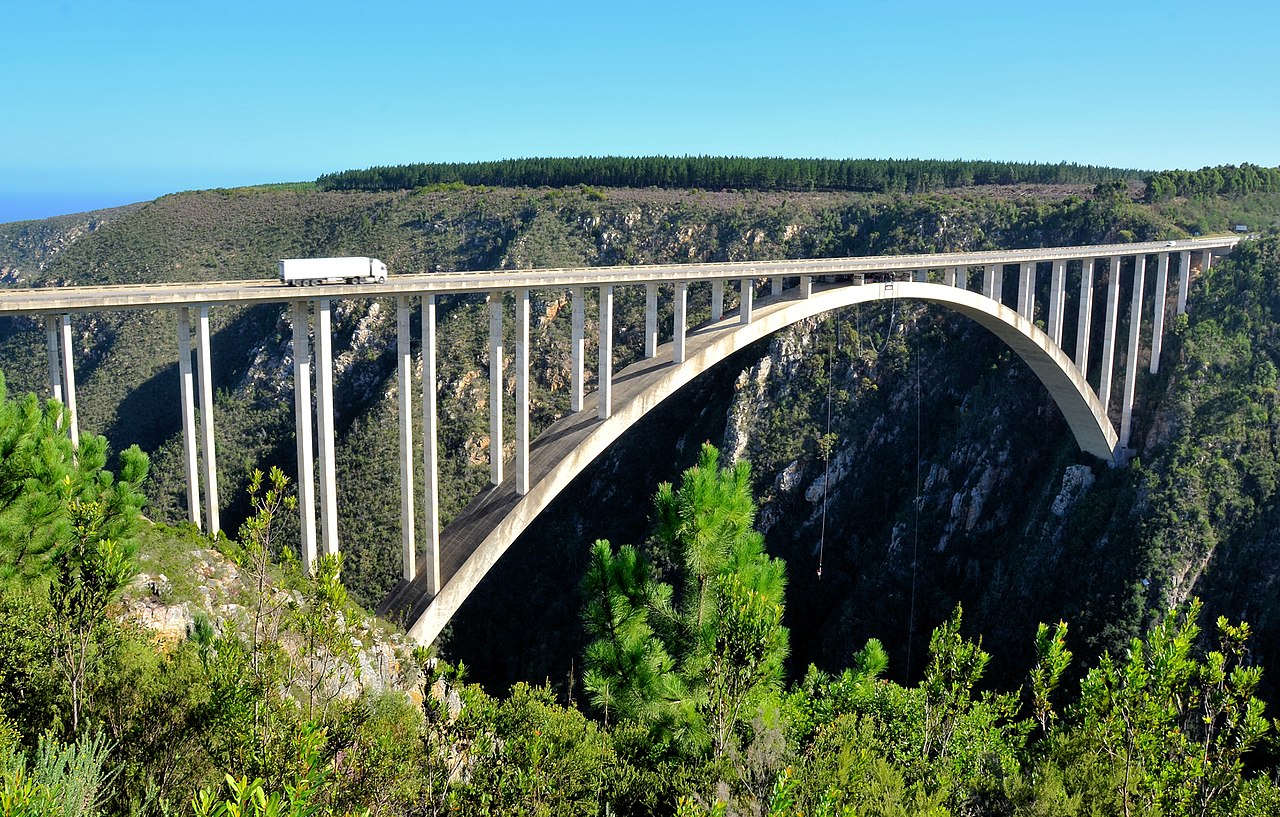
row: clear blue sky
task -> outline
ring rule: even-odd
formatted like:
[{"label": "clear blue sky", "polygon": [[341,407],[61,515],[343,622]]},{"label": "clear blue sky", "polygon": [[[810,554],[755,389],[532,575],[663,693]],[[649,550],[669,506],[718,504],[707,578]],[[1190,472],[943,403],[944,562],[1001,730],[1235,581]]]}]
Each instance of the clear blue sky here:
[{"label": "clear blue sky", "polygon": [[982,2],[875,0],[757,2],[582,2],[273,2],[157,0],[9,0],[0,31],[4,123],[0,130],[0,223],[143,200],[181,190],[312,179],[321,173],[371,165],[555,155],[727,154],[811,157],[905,157],[1067,161],[1153,169],[1247,162],[1280,166],[1280,49],[1280,3],[1270,0],[1217,4],[1169,1]]}]

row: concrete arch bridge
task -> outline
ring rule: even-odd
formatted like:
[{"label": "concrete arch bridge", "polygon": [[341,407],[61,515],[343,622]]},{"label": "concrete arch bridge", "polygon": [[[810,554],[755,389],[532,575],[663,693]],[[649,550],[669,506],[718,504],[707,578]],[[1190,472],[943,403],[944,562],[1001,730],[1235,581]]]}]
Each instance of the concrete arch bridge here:
[{"label": "concrete arch bridge", "polygon": [[[1166,314],[1184,312],[1194,260],[1202,271],[1241,240],[1234,236],[1183,241],[905,256],[434,274],[395,274],[386,284],[317,286],[301,291],[269,281],[10,291],[0,301],[0,313],[44,315],[52,395],[71,408],[75,438],[75,387],[70,320],[72,313],[114,309],[175,308],[189,517],[211,531],[219,529],[207,311],[222,303],[289,302],[292,306],[302,559],[308,567],[318,551],[337,552],[330,311],[333,299],[391,294],[397,300],[397,325],[403,578],[378,610],[406,622],[411,638],[429,645],[491,568],[536,516],[592,461],[648,411],[733,352],[799,321],[849,305],[902,298],[938,304],[977,321],[1007,344],[1034,371],[1061,411],[1080,449],[1114,465],[1126,462],[1143,322],[1151,316],[1150,371],[1158,371]],[[490,383],[502,382],[504,292],[515,294],[515,454],[508,471],[502,457],[503,389],[490,389],[490,484],[442,531],[438,523],[436,396],[436,298],[444,294],[489,293]],[[571,412],[530,440],[530,290],[570,290],[572,309]],[[620,372],[613,373],[613,294],[619,286],[644,286],[646,307],[644,358]],[[423,450],[414,451],[410,315],[416,298],[422,313],[423,392],[420,396]],[[598,288],[599,389],[583,393],[587,287]],[[1121,279],[1127,270],[1131,282],[1126,363],[1118,405],[1113,398]],[[688,288],[705,284],[711,288],[711,320],[697,328],[688,326]],[[660,345],[657,307],[660,288],[670,290],[673,307],[671,341]],[[310,315],[315,322],[315,444],[312,432]],[[732,315],[724,310],[726,285],[738,289],[739,305]],[[415,542],[415,509],[425,514],[426,542]],[[1100,318],[1103,349],[1091,356],[1089,342]],[[414,485],[414,459],[423,456],[425,485]],[[1068,310],[1076,314],[1074,339],[1063,337]],[[1148,260],[1155,256],[1154,293],[1147,297]],[[319,459],[319,538],[313,448]],[[1090,382],[1089,361],[1099,357],[1095,388]],[[1095,276],[1106,294],[1095,310]],[[195,409],[197,391],[203,408],[197,433]],[[1170,305],[1170,275],[1176,275],[1176,297]],[[205,514],[201,520],[199,485],[204,484]],[[1112,409],[1119,407],[1119,428],[1112,424]],[[1048,287],[1037,286],[1043,269]]]}]

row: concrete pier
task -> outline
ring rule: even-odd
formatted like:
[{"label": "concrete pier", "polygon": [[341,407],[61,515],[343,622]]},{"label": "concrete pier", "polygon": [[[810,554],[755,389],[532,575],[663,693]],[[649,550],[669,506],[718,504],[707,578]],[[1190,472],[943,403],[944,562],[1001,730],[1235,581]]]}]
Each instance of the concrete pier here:
[{"label": "concrete pier", "polygon": [[314,570],[317,555],[315,513],[314,468],[312,430],[311,367],[307,301],[293,301],[292,307],[293,356],[294,360],[294,396],[297,469],[297,492],[300,527],[301,566],[305,574],[311,574]]},{"label": "concrete pier", "polygon": [[1130,318],[1128,350],[1126,362],[1126,373],[1122,404],[1122,414],[1118,445],[1121,449],[1129,447],[1133,403],[1136,392],[1143,294],[1145,281],[1146,255],[1137,255],[1135,261]]},{"label": "concrete pier", "polygon": [[1065,282],[1066,272],[1066,261],[1061,260],[1052,262],[1052,274],[1050,288],[1050,301],[1048,323],[1048,334],[1055,344],[1061,346],[1064,317]]},{"label": "concrete pier", "polygon": [[750,323],[754,307],[754,278],[743,278],[740,283],[740,323],[745,324]]},{"label": "concrete pier", "polygon": [[645,327],[645,358],[651,358],[655,356],[658,345],[658,331],[657,308],[658,284],[653,282],[645,284],[646,294]]},{"label": "concrete pier", "polygon": [[711,282],[711,320],[714,322],[722,319],[724,310],[724,280],[717,279]]},{"label": "concrete pier", "polygon": [[1082,264],[1079,300],[1077,334],[1074,360],[1081,373],[1081,377],[1087,379],[1089,350],[1091,333],[1094,266],[1094,259],[1083,259]]},{"label": "concrete pier", "polygon": [[74,347],[69,314],[62,314],[60,322],[61,358],[63,403],[69,415],[69,423],[68,432],[73,448],[78,448],[79,437],[78,422],[78,413],[76,403],[76,385],[74,367]]},{"label": "concrete pier", "polygon": [[[397,300],[397,343],[396,348],[398,379],[399,465],[401,496],[402,571],[405,579],[410,580],[416,575],[415,506],[415,491],[413,466],[414,452],[412,428],[412,375],[413,371],[411,347],[410,316],[410,304],[408,296],[400,296]],[[319,345],[320,327],[317,322],[317,346]],[[317,365],[323,367],[324,363],[318,360]]]},{"label": "concrete pier", "polygon": [[811,298],[813,290],[813,276],[809,275],[801,275],[799,278],[799,298]]},{"label": "concrete pier", "polygon": [[571,320],[572,324],[571,345],[571,380],[570,407],[572,412],[579,412],[583,409],[585,353],[585,303],[584,288],[574,286],[571,290]]},{"label": "concrete pier", "polygon": [[1187,301],[1190,278],[1191,251],[1183,251],[1179,253],[1179,289],[1177,299],[1177,315],[1185,314],[1187,310]]},{"label": "concrete pier", "polygon": [[[336,438],[334,425],[331,306],[331,299],[321,298],[314,303],[315,325],[314,329],[317,430],[319,477],[320,543],[322,554],[334,554],[339,551],[336,476]],[[399,300],[405,313],[406,328],[408,317],[408,299],[402,295]],[[412,495],[407,498],[412,506]]]},{"label": "concrete pier", "polygon": [[198,361],[198,375],[200,398],[200,416],[202,432],[202,449],[203,453],[207,534],[216,536],[220,529],[219,498],[216,463],[213,401],[209,307],[201,304],[197,309]]},{"label": "concrete pier", "polygon": [[503,299],[501,291],[489,292],[490,342],[490,440],[489,451],[491,484],[500,485],[503,478],[503,364]]},{"label": "concrete pier", "polygon": [[673,337],[672,346],[673,362],[677,364],[684,362],[686,351],[687,317],[687,298],[688,282],[680,281],[674,284],[673,317]]},{"label": "concrete pier", "polygon": [[612,285],[604,285],[599,289],[599,325],[598,384],[598,418],[607,420],[612,414],[612,402],[613,290]]},{"label": "concrete pier", "polygon": [[423,504],[426,542],[425,546],[426,564],[422,567],[426,573],[428,592],[435,594],[440,590],[440,535],[438,475],[439,447],[437,423],[436,380],[437,341],[436,334],[436,295],[423,295],[421,312],[423,347],[422,403],[424,450],[424,495]]},{"label": "concrete pier", "polygon": [[1098,393],[1099,400],[1105,410],[1109,411],[1113,374],[1115,343],[1117,330],[1120,277],[1120,256],[1114,256],[1109,259],[1109,265],[1103,346]]},{"label": "concrete pier", "polygon": [[1161,253],[1158,257],[1158,261],[1154,308],[1151,358],[1149,368],[1150,374],[1157,374],[1159,369],[1159,362],[1162,349],[1167,293],[1167,284],[1169,265],[1169,253]]},{"label": "concrete pier", "polygon": [[529,492],[529,455],[530,439],[529,416],[530,386],[530,289],[521,287],[515,291],[515,322],[516,326],[515,343],[516,390],[515,401],[515,468],[516,494],[523,495]]},{"label": "concrete pier", "polygon": [[195,386],[192,359],[191,331],[189,307],[180,307],[177,311],[177,325],[180,405],[183,442],[184,472],[187,489],[187,501],[188,521],[202,529],[202,521],[200,515],[199,489],[198,450],[195,409]]},{"label": "concrete pier", "polygon": [[1018,288],[1018,313],[1028,320],[1034,322],[1035,289],[1036,281],[1036,263],[1022,263],[1020,267],[1020,274]]},{"label": "concrete pier", "polygon": [[46,342],[51,398],[63,404],[63,397],[59,345],[59,319],[54,316],[46,316],[45,320],[46,334]]}]

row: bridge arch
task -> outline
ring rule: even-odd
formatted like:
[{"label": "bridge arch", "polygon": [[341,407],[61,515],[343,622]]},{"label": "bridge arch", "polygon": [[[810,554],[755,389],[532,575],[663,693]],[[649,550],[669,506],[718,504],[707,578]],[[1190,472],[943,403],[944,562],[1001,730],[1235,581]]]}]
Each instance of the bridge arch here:
[{"label": "bridge arch", "polygon": [[[611,417],[597,422],[523,495],[514,500],[452,576],[448,577],[424,609],[410,601],[406,609],[418,615],[408,625],[408,636],[421,643],[430,645],[505,551],[544,509],[593,461],[645,414],[722,360],[758,340],[805,319],[851,305],[902,298],[939,304],[974,320],[1006,343],[1033,371],[1049,391],[1081,449],[1110,463],[1117,449],[1117,435],[1099,399],[1067,355],[1041,329],[1011,309],[981,294],[945,285],[916,282],[892,282],[880,284],[816,286],[810,298],[796,298],[790,290],[784,296],[760,300],[749,324],[721,322],[698,328],[687,339],[689,353],[683,364],[650,365],[644,390],[627,402],[615,400]],[[416,582],[403,590],[411,593]],[[617,379],[629,377],[625,370]]]}]

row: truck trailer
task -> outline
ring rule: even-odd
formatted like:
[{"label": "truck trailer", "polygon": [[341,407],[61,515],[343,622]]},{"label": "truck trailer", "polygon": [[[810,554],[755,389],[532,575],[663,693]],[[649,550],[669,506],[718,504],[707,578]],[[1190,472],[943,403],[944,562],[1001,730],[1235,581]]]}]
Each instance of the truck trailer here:
[{"label": "truck trailer", "polygon": [[279,276],[282,283],[292,286],[304,286],[331,283],[386,283],[387,271],[385,264],[379,260],[366,257],[334,257],[327,258],[285,259],[279,261]]}]

